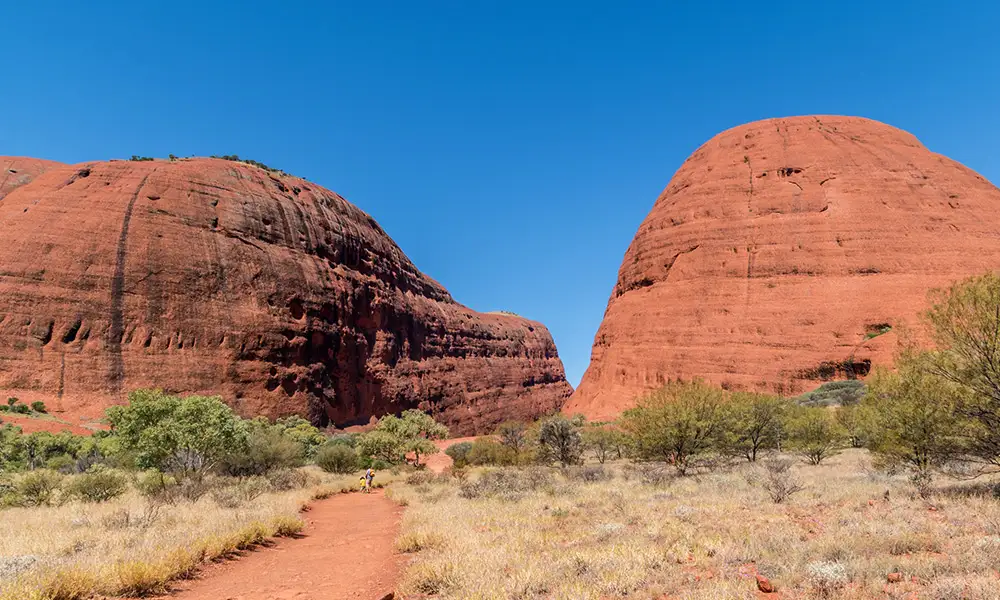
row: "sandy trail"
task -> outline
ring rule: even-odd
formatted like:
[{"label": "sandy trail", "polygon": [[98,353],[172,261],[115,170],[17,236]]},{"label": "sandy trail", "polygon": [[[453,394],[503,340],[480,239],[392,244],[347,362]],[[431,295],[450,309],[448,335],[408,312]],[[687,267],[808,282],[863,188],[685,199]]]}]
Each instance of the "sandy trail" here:
[{"label": "sandy trail", "polygon": [[[194,580],[179,582],[174,592],[163,599],[176,600],[379,600],[394,590],[401,572],[402,560],[393,550],[403,510],[384,497],[378,489],[372,494],[338,494],[329,499],[316,502],[304,516],[308,525],[300,539],[281,539],[272,546],[247,553],[237,559],[206,566]],[[459,438],[435,442],[442,451],[427,458],[427,468],[440,473],[453,462],[442,450],[455,443],[472,440],[476,438]]]},{"label": "sandy trail", "polygon": [[453,464],[452,460],[444,451],[452,445],[463,442],[473,442],[478,438],[474,437],[465,437],[463,438],[455,438],[444,440],[439,440],[434,442],[440,451],[425,458],[424,463],[430,471],[438,473],[442,472]]},{"label": "sandy trail", "polygon": [[357,493],[341,494],[314,503],[311,510],[303,514],[307,524],[302,537],[295,539],[281,539],[274,546],[251,552],[238,559],[207,566],[195,580],[178,583],[176,592],[167,597],[171,600],[334,600],[351,599],[378,600],[393,591],[401,571],[401,558],[393,550],[402,511],[379,491],[369,495]]}]

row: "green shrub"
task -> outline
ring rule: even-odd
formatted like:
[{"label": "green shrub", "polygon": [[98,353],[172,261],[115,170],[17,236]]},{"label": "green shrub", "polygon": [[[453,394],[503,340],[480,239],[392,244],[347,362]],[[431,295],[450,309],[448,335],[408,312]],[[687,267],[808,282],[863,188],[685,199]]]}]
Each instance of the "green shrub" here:
[{"label": "green shrub", "polygon": [[223,473],[233,476],[263,475],[273,470],[298,467],[304,463],[305,448],[302,443],[286,433],[285,429],[279,425],[272,425],[263,419],[256,419],[248,423],[248,433],[245,446],[223,458],[220,469]]},{"label": "green shrub", "polygon": [[466,467],[469,463],[468,454],[473,447],[473,443],[469,442],[461,442],[449,446],[444,452],[452,459],[454,467],[459,468]]},{"label": "green shrub", "polygon": [[316,464],[325,471],[329,473],[345,474],[353,472],[358,468],[358,458],[354,449],[347,445],[342,443],[330,443],[320,448],[317,454]]},{"label": "green shrub", "polygon": [[517,458],[515,454],[509,447],[505,446],[491,438],[487,437],[483,437],[474,441],[469,448],[465,456],[467,464],[474,465],[507,466],[516,464]]},{"label": "green shrub", "polygon": [[56,501],[64,476],[54,471],[43,469],[39,469],[23,475],[15,484],[15,493],[21,504],[28,506],[44,506],[52,504]]},{"label": "green shrub", "polygon": [[47,409],[43,401],[35,401],[31,403],[31,410],[38,413],[47,413]]},{"label": "green shrub", "polygon": [[378,421],[374,429],[357,437],[357,449],[360,456],[375,458],[391,464],[404,463],[407,452],[415,455],[415,464],[419,464],[421,455],[429,455],[439,451],[431,440],[447,438],[448,428],[436,422],[427,414],[415,409],[404,410],[401,417],[387,415]]},{"label": "green shrub", "polygon": [[7,400],[7,405],[11,407],[12,407],[20,401],[17,397],[8,397]]},{"label": "green shrub", "polygon": [[359,455],[358,462],[358,469],[366,469],[371,468],[377,471],[381,471],[389,469],[392,465],[389,463],[383,460],[366,456]]},{"label": "green shrub", "polygon": [[823,384],[817,389],[794,398],[798,404],[809,406],[846,406],[858,404],[866,392],[866,386],[864,382],[857,380],[846,380],[844,381],[832,381]]},{"label": "green shrub", "polygon": [[17,403],[11,406],[11,410],[16,413],[28,415],[32,412],[29,406],[21,403]]},{"label": "green shrub", "polygon": [[61,454],[48,459],[45,463],[45,468],[65,474],[73,473],[76,469],[77,461],[69,455]]},{"label": "green shrub", "polygon": [[513,453],[516,459],[520,459],[521,455],[527,448],[529,442],[526,424],[515,421],[507,421],[499,425],[496,431],[496,436],[500,443],[510,449]]},{"label": "green shrub", "polygon": [[961,390],[950,382],[927,373],[920,364],[903,357],[897,363],[897,373],[878,368],[869,379],[869,391],[861,404],[862,420],[868,432],[868,447],[883,464],[903,465],[929,481],[931,470],[943,467],[958,457],[961,449],[961,435],[963,426],[967,427],[958,414],[957,406],[961,400]]},{"label": "green shrub", "polygon": [[116,470],[109,469],[98,465],[87,472],[71,478],[63,489],[66,497],[94,503],[105,502],[120,496],[128,489],[128,480],[126,475]]},{"label": "green shrub", "polygon": [[155,470],[151,470],[140,473],[136,478],[135,483],[136,490],[144,496],[152,500],[161,501],[172,501],[174,498],[172,493],[177,485],[177,481],[172,477]]},{"label": "green shrub", "polygon": [[168,395],[158,390],[138,390],[129,394],[129,405],[109,407],[106,412],[107,419],[113,428],[123,453],[132,457],[135,466],[144,469],[152,468],[176,473],[182,477],[201,478],[204,473],[216,467],[227,457],[246,450],[248,424],[241,419],[218,397],[193,396],[181,397]]}]

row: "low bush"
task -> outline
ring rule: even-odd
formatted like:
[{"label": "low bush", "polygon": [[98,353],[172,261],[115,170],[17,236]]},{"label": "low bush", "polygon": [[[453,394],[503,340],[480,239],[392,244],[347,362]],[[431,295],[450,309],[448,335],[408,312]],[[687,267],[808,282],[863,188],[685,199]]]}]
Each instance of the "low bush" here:
[{"label": "low bush", "polygon": [[538,442],[539,460],[543,463],[549,464],[553,462],[558,462],[564,467],[581,463],[584,446],[579,426],[576,422],[561,416],[555,416],[542,421],[539,426],[538,435]]},{"label": "low bush", "polygon": [[70,456],[65,454],[52,457],[45,462],[45,468],[65,474],[70,474],[76,472],[77,461]]},{"label": "low bush", "polygon": [[571,468],[566,470],[565,475],[572,480],[577,480],[590,483],[609,480],[613,478],[613,472],[601,466],[582,466]]},{"label": "low bush", "polygon": [[405,480],[405,484],[414,486],[427,485],[439,481],[439,478],[433,473],[426,471],[418,471],[409,475]]},{"label": "low bush", "polygon": [[484,497],[495,497],[505,500],[517,500],[529,493],[553,485],[552,473],[545,469],[498,469],[485,472],[475,479],[463,481],[459,488],[459,495],[464,498],[469,499]]},{"label": "low bush", "polygon": [[826,459],[839,453],[843,448],[846,436],[830,409],[801,407],[793,411],[786,426],[788,437],[788,447],[798,453],[808,462],[815,465],[821,464]]},{"label": "low bush", "polygon": [[317,453],[316,458],[316,463],[320,468],[329,473],[346,474],[354,472],[358,467],[358,458],[357,454],[353,448],[347,444],[335,442],[331,442],[321,447]]},{"label": "low bush", "polygon": [[47,409],[43,401],[35,401],[31,403],[31,410],[38,413],[47,413]]},{"label": "low bush", "polygon": [[677,476],[676,470],[668,464],[664,463],[640,463],[628,466],[622,473],[624,478],[630,480],[636,480],[646,485],[655,486],[663,486],[672,482]]},{"label": "low bush", "polygon": [[516,454],[508,447],[503,445],[491,438],[484,437],[478,439],[470,445],[465,456],[466,464],[471,465],[496,466],[508,466],[516,464]]},{"label": "low bush", "polygon": [[243,451],[226,456],[221,463],[220,471],[228,475],[239,476],[263,475],[273,470],[293,468],[304,464],[304,445],[286,433],[281,427],[264,421],[254,420],[249,423],[246,445]]},{"label": "low bush", "polygon": [[11,406],[11,411],[15,413],[23,414],[27,415],[32,413],[31,408],[27,405],[20,403],[16,403]]},{"label": "low bush", "polygon": [[95,467],[85,473],[72,477],[64,487],[64,494],[67,499],[78,499],[85,502],[105,502],[124,494],[128,487],[128,479],[125,474],[115,470],[102,467]]},{"label": "low bush", "polygon": [[150,470],[139,474],[135,480],[135,486],[137,490],[142,495],[155,500],[159,500],[166,499],[169,490],[176,485],[176,480],[173,478],[155,470]]},{"label": "low bush", "polygon": [[285,491],[302,488],[308,485],[309,479],[307,475],[303,471],[296,469],[281,469],[268,474],[267,479],[274,490],[279,491]]},{"label": "low bush", "polygon": [[801,395],[793,399],[799,404],[807,406],[819,407],[834,406],[849,406],[858,404],[865,395],[867,389],[865,383],[859,380],[845,380],[841,381],[833,381],[825,383],[815,390]]},{"label": "low bush", "polygon": [[39,469],[26,474],[16,481],[14,492],[19,501],[18,503],[27,506],[45,506],[53,504],[57,499],[64,476],[57,472],[45,469]]},{"label": "low bush", "polygon": [[451,458],[455,467],[460,468],[467,466],[469,463],[468,455],[474,444],[470,442],[460,442],[450,446],[445,450],[445,454]]},{"label": "low bush", "polygon": [[803,486],[791,471],[793,461],[785,459],[773,459],[764,463],[766,474],[762,483],[762,487],[769,495],[774,503],[779,504],[784,503],[793,495],[803,490]]},{"label": "low bush", "polygon": [[252,476],[239,482],[235,485],[217,488],[211,494],[214,501],[222,507],[231,508],[238,508],[249,502],[253,501],[273,489],[267,478],[259,476]]}]

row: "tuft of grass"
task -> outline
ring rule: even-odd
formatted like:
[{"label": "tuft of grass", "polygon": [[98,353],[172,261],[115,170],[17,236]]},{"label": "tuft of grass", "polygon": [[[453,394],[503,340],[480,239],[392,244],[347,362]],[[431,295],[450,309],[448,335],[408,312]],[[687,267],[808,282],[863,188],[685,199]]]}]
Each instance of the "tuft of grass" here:
[{"label": "tuft of grass", "polygon": [[415,553],[423,550],[441,547],[444,543],[444,537],[435,532],[421,531],[410,531],[400,535],[395,542],[395,547],[398,553]]}]

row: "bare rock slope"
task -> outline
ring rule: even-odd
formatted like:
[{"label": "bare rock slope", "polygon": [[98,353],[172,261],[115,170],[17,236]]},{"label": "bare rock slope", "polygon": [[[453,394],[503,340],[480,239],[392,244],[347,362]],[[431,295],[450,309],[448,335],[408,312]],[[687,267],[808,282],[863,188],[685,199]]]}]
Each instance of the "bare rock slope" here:
[{"label": "bare rock slope", "polygon": [[135,388],[156,386],[170,391],[220,394],[243,415],[303,415],[317,424],[351,425],[416,406],[430,411],[459,434],[481,432],[506,418],[531,418],[558,409],[571,392],[551,336],[542,325],[515,316],[477,313],[455,302],[442,286],[421,273],[371,217],[334,193],[302,179],[244,163],[215,159],[95,162],[70,166],[29,159],[0,158],[0,240],[0,395],[47,402],[56,411],[91,418]]},{"label": "bare rock slope", "polygon": [[566,410],[606,418],[633,404],[637,396],[671,379],[701,377],[726,387],[796,393],[810,389],[824,380],[863,377],[876,364],[891,363],[900,325],[913,325],[927,305],[927,290],[1000,266],[1000,191],[977,173],[924,147],[914,136],[884,124],[862,118],[813,116],[760,121],[725,131],[704,144],[680,167],[643,222],[626,254],[593,347],[591,364]]}]

